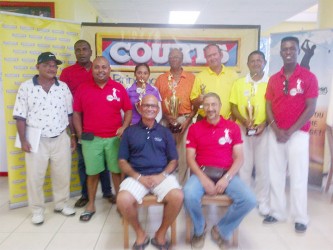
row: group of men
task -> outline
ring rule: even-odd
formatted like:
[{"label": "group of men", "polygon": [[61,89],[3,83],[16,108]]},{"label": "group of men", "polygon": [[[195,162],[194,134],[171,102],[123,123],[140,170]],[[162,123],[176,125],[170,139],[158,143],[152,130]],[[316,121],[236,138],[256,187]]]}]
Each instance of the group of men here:
[{"label": "group of men", "polygon": [[[169,56],[170,71],[157,78],[156,83],[162,98],[163,118],[160,125],[155,119],[159,111],[158,100],[152,95],[145,95],[139,107],[141,119],[138,123],[130,126],[132,113],[130,101],[123,86],[110,79],[110,65],[105,57],[97,57],[92,63],[90,59],[92,52],[88,42],[80,39],[74,46],[77,63],[63,70],[60,79],[66,83],[56,79],[57,65],[62,63],[50,52],[41,53],[36,64],[40,74],[20,86],[14,110],[14,115],[23,149],[26,153],[29,204],[33,212],[32,223],[37,224],[43,223],[44,204],[42,187],[47,165],[51,162],[55,210],[65,215],[74,215],[75,211],[65,204],[69,199],[70,153],[78,145],[82,196],[76,205],[80,207],[87,205],[80,217],[80,221],[90,221],[96,210],[94,203],[99,179],[110,170],[116,194],[119,212],[129,221],[137,237],[132,249],[144,249],[150,243],[159,249],[169,249],[170,244],[166,238],[167,229],[177,217],[183,203],[193,222],[194,232],[191,244],[193,248],[203,248],[207,227],[201,208],[201,199],[204,194],[213,195],[226,194],[234,201],[223,217],[211,230],[212,238],[221,248],[225,246],[244,217],[257,205],[260,214],[265,215],[264,224],[273,223],[287,219],[286,200],[284,192],[287,167],[290,175],[290,202],[296,232],[305,232],[308,223],[307,210],[307,176],[308,170],[309,120],[314,112],[318,90],[316,76],[298,65],[299,41],[294,37],[286,37],[281,42],[281,55],[284,65],[281,70],[269,79],[264,73],[266,62],[264,54],[257,50],[248,55],[249,75],[239,79],[236,72],[224,66],[221,62],[223,54],[217,44],[209,44],[203,51],[209,67],[196,76],[182,69],[183,55],[180,49],[171,49]],[[164,206],[162,221],[152,240],[141,226],[138,219],[138,206],[147,193],[153,193]],[[37,152],[32,152],[26,132],[29,127],[40,128],[41,138]],[[172,116],[168,103],[173,94],[180,99],[177,116]],[[178,133],[172,133],[167,126],[176,123],[181,124]],[[115,202],[110,188],[102,191],[104,196]],[[255,196],[250,189],[253,174],[255,177]],[[191,125],[193,118],[198,112],[197,122]],[[72,109],[72,96],[70,92],[74,93],[74,103]],[[178,165],[178,180],[174,175]],[[70,141],[66,131],[66,126],[70,132]],[[191,176],[187,181],[189,168]],[[126,177],[122,182],[122,173]],[[84,191],[85,184],[88,192]]]}]

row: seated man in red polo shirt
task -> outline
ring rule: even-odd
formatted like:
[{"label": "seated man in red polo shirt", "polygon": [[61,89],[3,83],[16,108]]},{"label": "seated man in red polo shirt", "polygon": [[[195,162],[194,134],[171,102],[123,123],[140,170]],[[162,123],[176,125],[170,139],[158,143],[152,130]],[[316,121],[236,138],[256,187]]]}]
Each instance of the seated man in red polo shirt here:
[{"label": "seated man in red polo shirt", "polygon": [[201,199],[204,194],[213,195],[227,194],[233,201],[226,213],[217,224],[213,226],[211,231],[212,239],[218,244],[221,249],[227,245],[234,231],[238,226],[246,215],[256,206],[256,201],[255,196],[252,192],[240,179],[237,174],[239,169],[243,163],[243,148],[240,130],[237,124],[232,121],[226,120],[220,115],[220,110],[222,106],[219,95],[213,93],[208,93],[203,98],[203,108],[206,115],[204,119],[192,125],[189,129],[187,140],[187,162],[190,168],[192,175],[186,183],[184,187],[184,205],[192,220],[194,227],[194,235],[191,242],[192,248],[203,249],[207,225],[201,207]]},{"label": "seated man in red polo shirt", "polygon": [[[85,211],[80,217],[80,221],[89,221],[95,212],[95,197],[100,173],[104,171],[106,162],[108,167],[112,174],[112,178],[115,188],[116,194],[118,193],[121,180],[121,172],[118,166],[118,154],[120,138],[125,128],[129,126],[132,116],[132,105],[125,89],[121,84],[110,79],[110,73],[111,69],[109,63],[105,57],[98,57],[93,61],[92,72],[94,80],[93,84],[86,84],[79,88],[74,98],[74,115],[73,119],[78,138],[81,140],[84,159],[86,166],[88,193],[89,201]],[[124,121],[122,121],[121,110],[124,110]]]}]

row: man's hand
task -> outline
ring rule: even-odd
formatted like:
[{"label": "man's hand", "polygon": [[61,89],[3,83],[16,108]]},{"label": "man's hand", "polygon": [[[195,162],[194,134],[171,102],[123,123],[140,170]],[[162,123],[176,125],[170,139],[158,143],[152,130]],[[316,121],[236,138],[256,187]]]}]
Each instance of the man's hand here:
[{"label": "man's hand", "polygon": [[152,189],[153,184],[151,179],[150,176],[141,176],[138,181],[142,184],[148,189]]},{"label": "man's hand", "polygon": [[21,140],[21,149],[25,152],[30,153],[32,148],[30,144],[27,140],[23,140],[22,142]]},{"label": "man's hand", "polygon": [[256,128],[257,130],[255,135],[257,136],[261,134],[265,129],[266,127],[266,123],[262,123],[256,126]]},{"label": "man's hand", "polygon": [[229,183],[229,182],[226,178],[222,177],[216,184],[216,192],[219,194],[223,194]]},{"label": "man's hand", "polygon": [[118,128],[117,133],[116,131],[116,136],[121,137],[125,129],[125,127],[121,126],[123,127]]},{"label": "man's hand", "polygon": [[164,117],[168,123],[172,124],[178,121],[174,118],[174,117],[169,114],[165,114]]},{"label": "man's hand", "polygon": [[183,134],[186,130],[191,122],[192,119],[190,118],[188,118],[181,124],[180,129],[181,129],[180,133]]},{"label": "man's hand", "polygon": [[139,182],[144,185],[147,189],[152,189],[154,188],[162,182],[165,178],[162,174],[155,174],[157,175],[142,176],[139,178]]},{"label": "man's hand", "polygon": [[217,190],[216,189],[215,184],[212,180],[207,177],[207,179],[206,179],[202,182],[204,190],[205,190],[205,193],[212,196],[212,195],[216,195],[217,194]]},{"label": "man's hand", "polygon": [[73,154],[76,149],[77,145],[76,137],[75,136],[71,136],[71,151]]},{"label": "man's hand", "polygon": [[286,130],[280,129],[276,127],[275,129],[274,127],[274,131],[276,135],[277,141],[281,143],[284,143],[288,141],[290,137],[289,133]]},{"label": "man's hand", "polygon": [[164,181],[166,177],[161,173],[159,174],[149,176],[151,180],[151,182],[153,186],[152,188],[154,188],[158,185],[163,181]]}]

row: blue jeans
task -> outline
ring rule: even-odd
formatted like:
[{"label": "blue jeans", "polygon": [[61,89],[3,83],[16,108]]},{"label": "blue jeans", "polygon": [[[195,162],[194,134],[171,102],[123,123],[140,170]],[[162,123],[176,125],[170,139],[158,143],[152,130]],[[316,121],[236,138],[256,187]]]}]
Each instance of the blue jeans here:
[{"label": "blue jeans", "polygon": [[[234,176],[225,190],[225,194],[229,196],[233,201],[232,205],[228,209],[226,213],[222,219],[218,222],[217,226],[222,237],[227,240],[231,239],[233,232],[239,225],[247,213],[249,213],[256,205],[256,200],[255,196],[249,188],[242,182],[238,176]],[[199,236],[203,234],[205,225],[205,219],[202,211],[201,202],[202,196],[206,193],[199,179],[196,175],[192,175],[186,183],[183,189],[184,195],[184,205],[190,216],[192,220],[194,227],[194,235]]]},{"label": "blue jeans", "polygon": [[[85,165],[83,156],[82,151],[82,145],[78,143],[77,145],[78,161],[78,170],[80,179],[80,183],[82,188],[81,194],[83,198],[88,198],[87,187],[87,177]],[[100,179],[103,196],[106,196],[112,194],[112,190],[111,185],[109,170],[105,169],[104,171],[100,173]]]}]

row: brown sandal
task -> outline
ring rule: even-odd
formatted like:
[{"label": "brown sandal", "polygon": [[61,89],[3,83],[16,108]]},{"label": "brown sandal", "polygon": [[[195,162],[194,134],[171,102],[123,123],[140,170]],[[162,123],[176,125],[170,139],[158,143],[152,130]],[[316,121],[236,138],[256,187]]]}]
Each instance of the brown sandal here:
[{"label": "brown sandal", "polygon": [[222,237],[219,232],[219,230],[216,225],[212,227],[211,232],[211,236],[213,240],[220,248],[221,249],[227,249],[228,245],[228,242],[222,238]]}]

